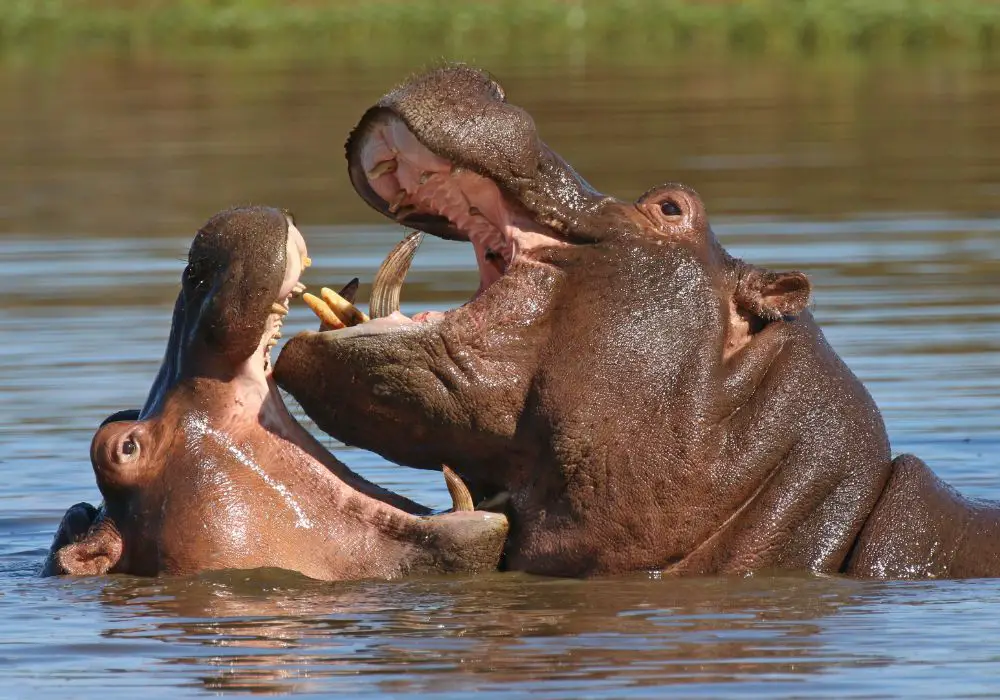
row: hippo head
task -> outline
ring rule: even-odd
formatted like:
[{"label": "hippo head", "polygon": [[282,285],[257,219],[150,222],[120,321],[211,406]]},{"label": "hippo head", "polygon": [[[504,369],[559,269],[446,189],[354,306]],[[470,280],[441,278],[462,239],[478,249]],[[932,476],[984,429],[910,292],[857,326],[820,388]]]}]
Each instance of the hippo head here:
[{"label": "hippo head", "polygon": [[175,308],[169,342],[161,369],[138,420],[108,419],[92,439],[91,458],[105,507],[85,536],[56,552],[57,572],[97,574],[112,571],[142,575],[194,573],[203,569],[280,567],[323,579],[391,577],[414,572],[495,570],[507,529],[504,515],[462,511],[429,516],[427,509],[362,479],[340,463],[289,414],[271,378],[271,349],[276,343],[290,300],[304,289],[298,278],[309,262],[304,239],[288,213],[260,206],[227,210],[210,219],[193,240]]},{"label": "hippo head", "polygon": [[[598,193],[542,141],[529,114],[506,102],[502,88],[485,74],[465,67],[446,67],[415,78],[390,93],[364,115],[346,143],[350,177],[361,197],[387,217],[443,238],[470,241],[475,249],[481,284],[470,302],[446,313],[399,315],[343,331],[301,334],[287,344],[278,361],[277,378],[326,432],[403,464],[428,469],[447,462],[468,482],[475,497],[488,501],[505,495],[513,527],[507,549],[508,565],[538,573],[581,574],[640,569],[701,572],[746,570],[760,566],[839,567],[875,495],[857,493],[884,478],[887,448],[880,417],[866,392],[824,341],[806,309],[811,285],[801,272],[771,272],[727,255],[712,233],[703,202],[691,188],[676,183],[654,188],[632,203]],[[849,449],[826,447],[847,435]],[[851,469],[870,462],[880,469]]]}]

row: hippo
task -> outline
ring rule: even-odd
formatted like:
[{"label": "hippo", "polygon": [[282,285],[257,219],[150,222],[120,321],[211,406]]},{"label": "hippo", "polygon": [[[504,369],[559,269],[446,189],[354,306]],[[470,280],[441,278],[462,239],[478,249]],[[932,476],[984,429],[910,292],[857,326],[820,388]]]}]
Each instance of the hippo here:
[{"label": "hippo", "polygon": [[503,88],[485,72],[451,64],[414,77],[387,94],[364,114],[346,142],[348,173],[357,193],[375,209],[401,224],[446,239],[472,242],[479,270],[480,286],[469,302],[449,311],[390,316],[343,330],[301,333],[285,344],[274,376],[325,432],[411,468],[434,469],[447,462],[467,484],[479,507],[502,509],[511,519],[503,567],[537,574],[582,577],[644,570],[666,575],[746,574],[766,570],[797,570],[876,578],[980,577],[1000,575],[1000,506],[961,497],[911,454],[893,458],[881,414],[864,386],[832,349],[809,311],[811,284],[805,273],[765,269],[729,255],[712,233],[704,203],[694,189],[678,183],[653,188],[632,203],[599,193],[541,140],[529,113],[507,102]]},{"label": "hippo", "polygon": [[[272,378],[272,353],[291,299],[304,291],[299,276],[309,262],[304,238],[289,213],[266,207],[238,207],[214,215],[195,235],[183,273],[164,360],[143,409],[113,414],[94,434],[90,458],[104,502],[100,509],[77,503],[64,516],[43,573],[93,575],[108,573],[188,575],[211,569],[282,568],[320,579],[395,578],[406,574],[491,571],[497,568],[508,526],[502,513],[473,512],[467,492],[461,495],[464,507],[440,514],[360,478],[334,457],[288,411]],[[465,487],[452,477],[448,488],[462,492]]]}]

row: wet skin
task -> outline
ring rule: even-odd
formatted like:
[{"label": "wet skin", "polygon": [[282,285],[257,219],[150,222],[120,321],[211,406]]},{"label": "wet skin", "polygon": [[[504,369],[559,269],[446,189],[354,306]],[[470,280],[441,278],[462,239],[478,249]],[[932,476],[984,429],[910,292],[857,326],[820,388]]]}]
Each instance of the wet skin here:
[{"label": "wet skin", "polygon": [[174,311],[170,337],[162,365],[142,411],[116,413],[98,429],[91,446],[91,460],[104,501],[100,509],[78,503],[65,515],[45,566],[46,574],[190,574],[209,569],[284,568],[320,579],[392,578],[412,573],[495,570],[508,526],[502,514],[459,512],[430,516],[428,509],[362,479],[338,461],[288,414],[271,376],[271,352],[291,299],[304,289],[298,280],[307,260],[305,241],[289,216],[273,208],[249,207],[227,210],[210,219],[194,238]]},{"label": "wet skin", "polygon": [[529,114],[506,102],[502,88],[485,74],[463,67],[447,67],[416,77],[391,92],[363,116],[346,145],[350,177],[359,194],[376,209],[408,226],[475,245],[481,285],[473,300],[444,314],[397,315],[345,330],[302,334],[288,342],[277,363],[276,377],[327,433],[404,465],[433,469],[446,462],[465,479],[477,499],[503,504],[512,521],[505,559],[507,567],[542,574],[581,576],[647,569],[673,574],[743,573],[772,567],[887,577],[1000,576],[1000,509],[961,498],[912,455],[892,459],[883,420],[869,394],[829,345],[807,309],[811,290],[805,274],[768,271],[730,256],[715,239],[701,198],[686,185],[664,185],[629,203],[597,192],[540,139]]}]

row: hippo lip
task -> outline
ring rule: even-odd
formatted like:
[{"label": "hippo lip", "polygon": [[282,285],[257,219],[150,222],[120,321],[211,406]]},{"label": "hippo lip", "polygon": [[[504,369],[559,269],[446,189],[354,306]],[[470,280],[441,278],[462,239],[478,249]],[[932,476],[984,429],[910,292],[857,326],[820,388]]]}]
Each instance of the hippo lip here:
[{"label": "hippo lip", "polygon": [[[473,245],[481,283],[471,300],[477,298],[518,263],[540,264],[533,253],[539,249],[570,244],[557,230],[540,222],[502,190],[494,180],[436,154],[419,140],[401,117],[391,111],[385,110],[366,122],[361,132],[353,135],[349,152],[350,174],[355,187],[372,206],[405,226],[411,226],[444,239],[467,241]],[[425,321],[439,316],[439,312],[422,312],[413,316],[413,321]],[[372,329],[358,332],[376,332]]]}]

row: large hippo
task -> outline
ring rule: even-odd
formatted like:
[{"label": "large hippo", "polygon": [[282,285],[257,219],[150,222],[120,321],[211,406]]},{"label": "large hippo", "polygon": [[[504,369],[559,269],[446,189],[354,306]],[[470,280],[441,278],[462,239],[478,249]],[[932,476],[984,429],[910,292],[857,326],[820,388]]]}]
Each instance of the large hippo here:
[{"label": "large hippo", "polygon": [[182,279],[165,357],[146,404],[139,414],[123,412],[108,419],[93,438],[90,456],[104,502],[100,510],[81,503],[67,511],[54,543],[45,573],[96,574],[120,572],[142,575],[195,573],[206,569],[279,567],[320,579],[391,578],[410,573],[495,570],[507,530],[504,515],[463,510],[432,516],[426,508],[368,482],[339,462],[289,414],[272,380],[271,354],[292,297],[301,293],[300,274],[308,261],[305,241],[289,215],[267,207],[245,207],[225,211],[211,218],[194,238]]},{"label": "large hippo", "polygon": [[301,334],[288,342],[277,362],[276,377],[326,432],[402,464],[431,470],[446,462],[464,478],[479,501],[505,502],[511,521],[505,566],[534,573],[580,576],[648,569],[673,574],[742,573],[771,568],[837,572],[868,578],[1000,576],[1000,508],[963,499],[913,456],[892,457],[882,418],[869,393],[830,347],[808,310],[810,283],[803,273],[766,270],[728,255],[713,235],[703,202],[693,190],[678,183],[655,188],[631,203],[597,192],[541,140],[529,114],[506,101],[502,87],[481,71],[451,65],[416,77],[387,94],[365,114],[347,142],[349,173],[356,190],[372,207],[407,226],[474,245],[482,282],[471,301],[446,313],[401,314],[341,331]]}]

